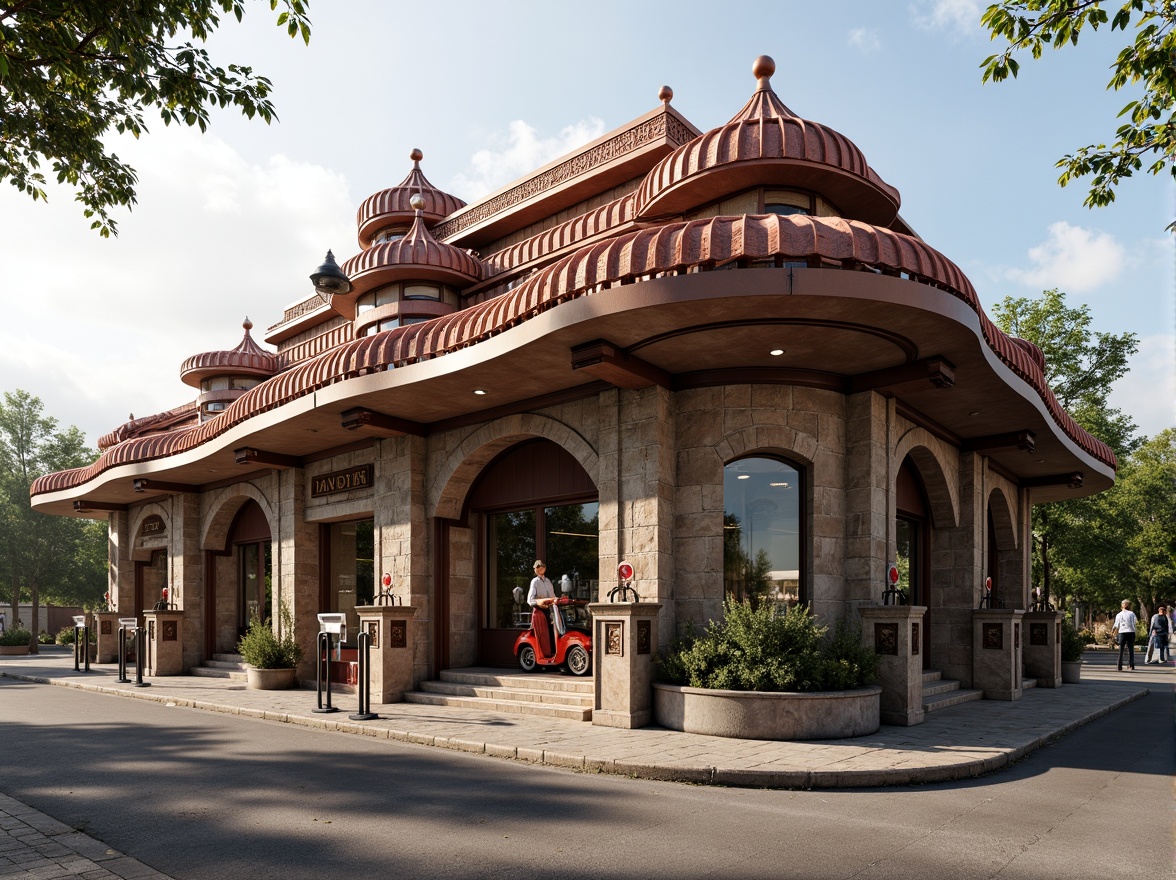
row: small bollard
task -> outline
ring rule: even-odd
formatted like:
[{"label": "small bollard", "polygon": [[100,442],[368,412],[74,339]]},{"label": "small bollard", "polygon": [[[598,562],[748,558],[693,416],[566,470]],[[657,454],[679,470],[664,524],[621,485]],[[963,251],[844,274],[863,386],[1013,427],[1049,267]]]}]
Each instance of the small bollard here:
[{"label": "small bollard", "polygon": [[137,628],[137,618],[118,618],[119,629],[118,638],[118,675],[117,682],[122,683],[129,683],[127,658],[128,650],[128,632]]},{"label": "small bollard", "polygon": [[365,632],[360,632],[357,639],[358,649],[358,699],[359,703],[357,713],[349,715],[349,719],[359,721],[378,719],[379,715],[370,711],[370,635]]},{"label": "small bollard", "polygon": [[[78,615],[73,617],[74,623],[74,672],[84,671],[90,672],[88,628],[85,615]],[[84,654],[84,670],[79,667]]]},{"label": "small bollard", "polygon": [[[331,701],[331,659],[330,655],[331,643],[330,632],[320,632],[317,639],[318,653],[316,660],[316,690],[317,706],[311,711],[317,713],[332,713],[338,711],[338,707],[333,707]],[[323,700],[323,682],[324,676],[326,680],[325,684],[326,700],[325,707]],[[324,655],[325,657],[325,672],[324,669]]]},{"label": "small bollard", "polygon": [[136,634],[136,680],[133,687],[150,687],[151,684],[143,681],[144,667],[144,628],[138,625],[135,630]]}]

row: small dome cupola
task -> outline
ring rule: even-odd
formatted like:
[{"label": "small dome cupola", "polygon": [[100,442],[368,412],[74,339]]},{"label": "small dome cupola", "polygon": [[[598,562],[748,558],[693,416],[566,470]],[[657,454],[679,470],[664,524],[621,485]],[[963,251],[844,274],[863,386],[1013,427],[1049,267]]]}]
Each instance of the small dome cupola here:
[{"label": "small dome cupola", "polygon": [[655,220],[682,215],[754,187],[772,187],[815,194],[834,206],[842,217],[887,227],[896,219],[900,200],[898,191],[884,182],[870,167],[861,151],[847,138],[829,127],[797,117],[779,98],[770,85],[776,63],[768,56],[759,56],[752,66],[758,84],[751,98],[727,124],[706,133],[674,150],[649,171],[636,191],[635,210],[639,220]]},{"label": "small dome cupola", "polygon": [[199,390],[198,402],[201,423],[223,412],[231,403],[247,391],[278,372],[278,357],[257,345],[251,337],[252,322],[246,317],[242,325],[245,333],[240,344],[232,350],[207,352],[195,355],[182,362],[180,373],[181,381]]},{"label": "small dome cupola", "polygon": [[364,201],[357,213],[358,241],[361,248],[366,249],[371,246],[389,241],[406,233],[416,213],[410,204],[411,196],[419,194],[423,199],[422,215],[426,226],[432,227],[446,217],[466,206],[465,202],[438,189],[426,179],[419,165],[424,153],[415,148],[410,155],[414,168],[400,184],[376,193]]},{"label": "small dome cupola", "polygon": [[[484,277],[484,265],[470,252],[436,240],[426,228],[425,217],[426,199],[420,193],[410,196],[410,205],[415,213],[412,224],[404,236],[370,247],[346,261],[341,268],[354,286],[346,300],[354,303],[355,335],[363,336],[456,311],[460,304],[459,291]],[[332,304],[341,312],[343,304],[337,296]]]}]

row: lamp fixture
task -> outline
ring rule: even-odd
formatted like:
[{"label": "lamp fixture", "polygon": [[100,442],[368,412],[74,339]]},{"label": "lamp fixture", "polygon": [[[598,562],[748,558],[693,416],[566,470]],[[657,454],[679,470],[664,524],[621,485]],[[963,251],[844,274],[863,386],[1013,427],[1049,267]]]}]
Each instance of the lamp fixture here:
[{"label": "lamp fixture", "polygon": [[344,295],[352,291],[352,285],[349,279],[338,266],[331,250],[328,250],[324,261],[310,277],[316,293],[325,304],[329,305],[334,295]]},{"label": "lamp fixture", "polygon": [[770,351],[769,354],[774,357],[782,356],[786,350],[778,348]]},{"label": "lamp fixture", "polygon": [[487,394],[486,390],[480,389],[475,389],[472,393],[479,396],[483,396]]}]

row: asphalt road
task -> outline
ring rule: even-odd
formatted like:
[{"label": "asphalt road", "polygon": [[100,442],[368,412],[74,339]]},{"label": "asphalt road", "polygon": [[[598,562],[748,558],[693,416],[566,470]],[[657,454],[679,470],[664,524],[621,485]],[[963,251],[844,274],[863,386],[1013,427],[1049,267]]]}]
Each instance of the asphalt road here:
[{"label": "asphalt road", "polygon": [[569,772],[449,751],[321,731],[0,678],[0,790],[176,878],[259,880],[263,878],[650,878],[1064,878],[1163,877],[1173,870],[1173,775],[1176,770],[1175,701],[1170,685],[1060,740],[1010,768],[981,780],[932,786],[837,792],[769,791],[690,786]]}]

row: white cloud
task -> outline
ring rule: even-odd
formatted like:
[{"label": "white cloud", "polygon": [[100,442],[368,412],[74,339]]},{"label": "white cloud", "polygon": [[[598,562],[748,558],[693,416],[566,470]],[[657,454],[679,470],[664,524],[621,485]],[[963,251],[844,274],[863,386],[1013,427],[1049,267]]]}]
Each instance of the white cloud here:
[{"label": "white cloud", "polygon": [[932,0],[932,2],[923,2],[910,6],[911,18],[915,25],[921,29],[935,31],[948,31],[960,34],[973,34],[980,30],[981,3],[976,0]]},{"label": "white cloud", "polygon": [[1159,334],[1141,338],[1138,352],[1131,360],[1131,370],[1128,375],[1113,385],[1109,400],[1111,405],[1120,409],[1132,417],[1142,433],[1150,437],[1167,428],[1176,427],[1176,334]]},{"label": "white cloud", "polygon": [[865,28],[854,28],[849,32],[848,39],[849,44],[867,54],[879,51],[882,45],[880,39],[875,31]]},{"label": "white cloud", "polygon": [[1063,220],[1050,225],[1048,238],[1042,243],[1029,249],[1028,256],[1034,267],[1027,269],[1007,269],[1005,276],[1026,286],[1042,289],[1059,288],[1068,293],[1081,293],[1088,292],[1115,278],[1123,268],[1127,260],[1127,252],[1111,234],[1071,225]]},{"label": "white cloud", "polygon": [[83,429],[91,443],[123,422],[131,411],[139,417],[171,409],[194,399],[196,392],[178,380],[181,361],[199,352],[232,348],[242,339],[241,322],[247,314],[254,322],[253,336],[258,343],[286,306],[311,294],[308,277],[330,246],[342,260],[356,251],[353,201],[342,174],[278,154],[253,164],[214,136],[176,128],[153,132],[146,145],[119,142],[114,149],[139,171],[138,203],[132,213],[116,212],[121,236],[106,241],[90,230],[68,188],[51,187],[49,205],[33,203],[8,186],[0,191],[0,235],[8,253],[21,257],[0,262],[0,294],[7,318],[0,326],[0,391],[22,388],[43,399],[46,414]]},{"label": "white cloud", "polygon": [[605,131],[602,119],[591,117],[564,127],[556,137],[543,138],[535,128],[522,120],[511,121],[507,133],[491,136],[492,147],[477,151],[471,158],[466,170],[454,176],[447,189],[452,192],[460,192],[466,201],[473,201],[573,150],[601,136]]}]

